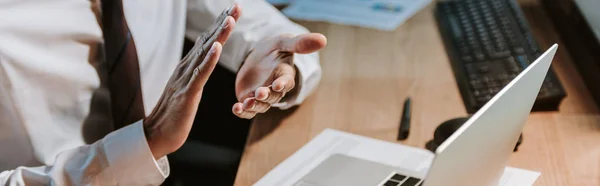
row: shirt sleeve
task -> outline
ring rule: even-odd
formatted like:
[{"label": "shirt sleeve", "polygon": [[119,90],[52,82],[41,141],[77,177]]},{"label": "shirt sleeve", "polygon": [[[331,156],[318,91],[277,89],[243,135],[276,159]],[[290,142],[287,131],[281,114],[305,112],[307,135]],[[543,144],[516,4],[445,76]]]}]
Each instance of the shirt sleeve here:
[{"label": "shirt sleeve", "polygon": [[[236,2],[242,7],[242,15],[229,39],[225,45],[220,60],[220,64],[232,71],[237,72],[248,53],[253,49],[257,42],[270,37],[285,33],[289,33],[297,35],[301,34],[308,33],[307,29],[299,25],[294,23],[281,14],[278,10],[263,0],[189,0],[187,10],[186,37],[191,40],[194,40],[213,24],[222,11],[231,6]],[[273,106],[285,109],[301,103],[315,88],[318,84],[321,77],[321,70],[318,53],[310,54],[295,54],[294,61],[297,71],[299,80],[296,84],[298,90],[296,95],[289,95],[281,102]]]},{"label": "shirt sleeve", "polygon": [[0,173],[0,185],[14,186],[19,185],[157,185],[161,184],[169,174],[169,166],[166,157],[161,158],[155,161],[147,143],[143,129],[142,121],[140,121],[111,133],[95,143],[66,151],[59,154],[52,166],[28,167],[18,167],[17,169],[5,171]]}]

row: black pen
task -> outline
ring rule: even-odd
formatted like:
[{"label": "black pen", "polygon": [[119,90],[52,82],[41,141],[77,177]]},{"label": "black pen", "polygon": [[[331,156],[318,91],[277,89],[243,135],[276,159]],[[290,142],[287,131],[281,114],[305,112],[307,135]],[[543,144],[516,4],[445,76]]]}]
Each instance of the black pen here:
[{"label": "black pen", "polygon": [[404,140],[408,138],[410,130],[411,109],[411,99],[410,97],[406,98],[406,99],[404,103],[403,112],[401,118],[398,135],[397,140]]}]

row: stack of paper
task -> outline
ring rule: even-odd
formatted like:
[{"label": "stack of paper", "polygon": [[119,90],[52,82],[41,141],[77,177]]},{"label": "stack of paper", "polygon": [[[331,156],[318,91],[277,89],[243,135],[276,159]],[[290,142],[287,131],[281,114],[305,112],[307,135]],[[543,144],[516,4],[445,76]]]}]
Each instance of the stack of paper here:
[{"label": "stack of paper", "polygon": [[323,21],[341,24],[345,24],[371,28],[388,31],[395,29],[409,18],[429,4],[432,0],[294,0],[282,13],[291,18],[300,20],[317,21]]}]

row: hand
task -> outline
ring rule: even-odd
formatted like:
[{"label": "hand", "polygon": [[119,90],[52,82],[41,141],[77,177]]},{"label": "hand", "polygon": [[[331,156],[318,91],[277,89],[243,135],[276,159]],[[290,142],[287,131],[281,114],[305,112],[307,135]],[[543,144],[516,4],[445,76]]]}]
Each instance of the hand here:
[{"label": "hand", "polygon": [[147,140],[154,157],[157,159],[166,155],[180,148],[186,140],[192,126],[202,94],[203,88],[219,59],[222,49],[222,45],[227,40],[233,29],[236,21],[241,13],[239,6],[235,5],[222,13],[215,24],[196,41],[195,45],[179,64],[168,82],[162,95],[154,109],[144,121],[144,127]]},{"label": "hand", "polygon": [[260,41],[248,56],[238,72],[235,85],[237,98],[239,102],[234,104],[232,109],[233,113],[239,117],[249,119],[253,117],[258,113],[264,113],[270,108],[272,104],[278,103],[287,93],[294,92],[297,76],[293,58],[294,53],[305,54],[315,52],[323,48],[326,44],[326,40],[325,36],[315,33],[309,33],[296,36],[286,34]]}]

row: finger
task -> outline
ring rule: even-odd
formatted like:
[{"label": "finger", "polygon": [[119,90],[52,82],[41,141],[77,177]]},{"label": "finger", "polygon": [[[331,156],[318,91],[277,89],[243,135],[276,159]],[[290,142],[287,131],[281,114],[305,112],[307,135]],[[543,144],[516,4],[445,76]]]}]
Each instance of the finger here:
[{"label": "finger", "polygon": [[277,52],[277,56],[276,59],[281,62],[292,66],[294,65],[294,53],[290,52],[280,51],[281,52]]},{"label": "finger", "polygon": [[289,37],[289,35],[282,35],[277,45],[277,49],[281,51],[291,52],[295,53],[304,54],[315,52],[321,49],[326,45],[327,41],[325,36],[321,34],[315,33],[307,33],[309,34],[304,34],[293,37]]},{"label": "finger", "polygon": [[256,89],[255,94],[256,95],[255,99],[259,100],[258,101],[267,103],[272,104],[278,103],[283,97],[285,94],[285,92],[278,92],[273,90],[271,86],[271,88],[267,87],[260,87]]},{"label": "finger", "polygon": [[255,112],[248,111],[244,111],[243,108],[243,103],[239,103],[239,102],[233,105],[232,112],[238,117],[242,118],[249,119],[253,118],[256,114]]},{"label": "finger", "polygon": [[214,37],[212,36],[217,35],[220,28],[226,20],[228,17],[232,16],[233,12],[237,14],[237,9],[239,9],[240,8],[236,6],[238,5],[234,5],[223,11],[215,21],[215,23],[205,32],[202,35],[206,37],[200,37],[196,42],[196,44],[198,44],[202,46],[208,39]]},{"label": "finger", "polygon": [[188,71],[189,65],[191,62],[191,60],[197,60],[199,56],[199,54],[195,52],[190,51],[179,64],[178,64],[176,69],[172,76],[173,77],[179,79],[185,78],[189,77],[185,75],[185,72]]},{"label": "finger", "polygon": [[295,86],[295,77],[291,75],[282,75],[274,81],[273,80],[272,86],[271,86],[274,91],[279,92],[288,92],[292,90]]},{"label": "finger", "polygon": [[239,20],[240,16],[242,15],[242,11],[241,7],[237,4],[235,4],[231,10],[231,13],[228,15],[232,16],[235,20],[235,21]]},{"label": "finger", "polygon": [[225,22],[220,33],[217,35],[215,35],[216,42],[219,42],[223,44],[224,45],[228,39],[232,32],[234,27],[235,27],[236,22],[233,17],[230,16],[225,19]]},{"label": "finger", "polygon": [[254,93],[256,92],[249,90],[244,92],[248,92],[246,93],[239,94],[241,95],[238,99],[239,102],[243,102],[243,100],[245,100],[247,98],[255,97]]},{"label": "finger", "polygon": [[188,88],[189,88],[191,92],[197,92],[201,90],[204,86],[215,67],[219,59],[222,49],[221,43],[215,42],[209,52],[208,56],[204,59],[202,63],[195,68],[194,68],[192,76],[188,84]]},{"label": "finger", "polygon": [[208,39],[213,37],[213,35],[218,34],[218,32],[221,28],[226,20],[227,17],[235,13],[235,14],[239,14],[238,12],[240,8],[236,5],[230,7],[221,13],[219,17],[218,16],[214,24],[208,29],[199,37],[196,39],[195,44],[187,55],[185,56],[183,61],[185,61],[191,57],[191,53],[193,53],[200,49]]},{"label": "finger", "polygon": [[255,99],[260,100],[258,101],[263,101],[267,99],[271,90],[270,89],[269,87],[260,87],[255,90],[254,95]]},{"label": "finger", "polygon": [[[217,31],[220,35],[215,35],[211,38],[210,38],[201,46],[203,47],[198,49],[195,53],[199,54],[197,56],[198,59],[192,59],[186,71],[188,74],[199,65],[200,60],[206,58],[206,56],[211,46],[212,48],[213,43],[218,42],[222,44],[222,42],[227,40],[231,34],[235,23],[231,17],[227,17],[226,21],[222,23],[224,24],[219,28],[221,30]],[[221,41],[216,41],[220,38]]]},{"label": "finger", "polygon": [[259,113],[263,113],[270,109],[271,105],[271,104],[265,102],[257,101],[256,99],[252,98],[248,98],[244,101],[243,106],[244,111],[247,111]]},{"label": "finger", "polygon": [[[209,49],[212,45],[212,43],[216,42],[218,38],[220,38],[224,41],[226,41],[229,37],[234,26],[235,25],[231,25],[232,23],[235,24],[232,17],[228,16],[221,27],[220,27],[218,31],[216,31],[220,34],[214,35],[205,42],[200,50],[201,51],[208,51]],[[206,56],[206,52],[201,52],[199,57],[203,58]],[[225,32],[222,31],[225,30],[229,30]]]}]

